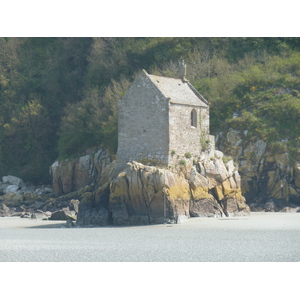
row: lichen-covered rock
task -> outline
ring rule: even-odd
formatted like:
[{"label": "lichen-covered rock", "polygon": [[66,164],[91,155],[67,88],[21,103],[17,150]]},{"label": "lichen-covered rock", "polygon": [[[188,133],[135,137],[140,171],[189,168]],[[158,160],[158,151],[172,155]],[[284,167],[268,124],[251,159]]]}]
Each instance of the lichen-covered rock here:
[{"label": "lichen-covered rock", "polygon": [[[144,165],[137,162],[129,162],[124,169],[111,180],[99,186],[93,191],[82,193],[77,218],[77,226],[104,226],[110,224],[121,226],[150,224],[154,223],[173,222],[179,223],[186,221],[190,217],[216,217],[246,215],[250,212],[245,200],[241,193],[240,184],[240,176],[232,161],[224,163],[222,159],[222,154],[219,150],[214,157],[203,156],[201,161],[197,162],[193,165],[180,168],[180,172],[172,172],[167,169]],[[116,174],[115,170],[110,167],[110,174]]]},{"label": "lichen-covered rock", "polygon": [[23,204],[24,196],[22,194],[14,193],[8,193],[0,197],[0,200],[1,202],[9,207],[15,207],[19,206]]},{"label": "lichen-covered rock", "polygon": [[[194,167],[188,175],[187,173],[191,190],[190,213],[191,216],[214,216],[216,217],[234,215],[248,215],[250,210],[246,203],[246,199],[242,196],[240,186],[240,176],[234,165],[232,159],[225,164],[222,159],[221,151],[217,151],[217,156],[210,158],[207,157],[204,161],[197,163],[197,171]],[[201,174],[197,173],[198,169]]]},{"label": "lichen-covered rock", "polygon": [[88,185],[104,182],[108,179],[109,167],[110,161],[111,163],[111,158],[106,150],[101,150],[91,152],[87,152],[87,154],[76,159],[72,160],[57,161],[52,164],[50,168],[50,173],[52,177],[52,183],[55,196],[59,196],[65,194],[78,190]]},{"label": "lichen-covered rock", "polygon": [[207,159],[202,163],[205,171],[205,176],[207,177],[208,181],[208,185],[209,189],[210,189],[219,184],[229,177],[229,175],[225,166],[222,160],[223,159],[214,158],[212,159]]},{"label": "lichen-covered rock", "polygon": [[178,221],[179,216],[185,216],[189,217],[189,204],[190,196],[189,185],[187,181],[176,174],[164,169],[158,169],[154,167],[145,166],[136,162],[130,162],[124,171],[118,175],[116,179],[111,182],[109,204],[112,215],[113,224],[118,225],[126,225],[160,223],[170,219]]},{"label": "lichen-covered rock", "polygon": [[[190,206],[189,211],[191,217],[207,217],[220,216],[224,215],[224,214],[220,205],[217,201],[212,194],[209,193],[209,182],[208,178],[201,174],[197,172],[196,168],[194,166],[187,175],[188,182],[190,187]],[[203,172],[205,173],[204,169],[202,168]],[[200,168],[201,170],[201,165]]]},{"label": "lichen-covered rock", "polygon": [[186,170],[185,177],[184,177],[165,169],[146,166],[136,162],[132,162],[128,163],[126,169],[117,176],[110,184],[109,209],[112,214],[112,224],[119,225],[147,224],[158,222],[174,221],[177,222],[191,217],[209,217],[214,216],[219,217],[227,215],[248,215],[250,211],[242,194],[240,188],[240,178],[232,163],[225,165],[219,155],[219,158],[207,159]]},{"label": "lichen-covered rock", "polygon": [[[241,179],[235,165],[232,160],[224,162],[223,152],[212,149],[209,151],[203,152],[196,162],[193,158],[186,166],[179,165],[169,169],[143,165],[134,161],[122,166],[115,161],[111,162],[107,152],[101,150],[91,153],[71,162],[55,162],[51,167],[51,173],[53,177],[53,186],[55,194],[60,194],[71,190],[78,189],[57,197],[55,207],[61,207],[60,211],[66,204],[71,209],[78,207],[77,226],[104,226],[110,224],[122,226],[169,222],[184,222],[190,217],[203,217],[237,215],[249,214],[249,209],[241,192]],[[49,201],[44,204],[43,209],[50,209],[49,205],[53,202]],[[75,187],[77,182],[80,186],[91,183],[79,189]]]},{"label": "lichen-covered rock", "polygon": [[[243,194],[252,208],[256,210],[259,208],[263,210],[270,211],[270,203],[277,202],[271,210],[278,211],[287,206],[300,205],[300,161],[295,161],[295,157],[291,158],[290,154],[286,151],[283,151],[284,147],[280,147],[280,151],[276,151],[269,146],[266,141],[257,138],[247,139],[248,131],[242,131],[229,129],[227,133],[220,134],[217,138],[217,146],[228,155],[232,156],[238,163],[238,168],[241,175],[241,189]],[[287,141],[282,141],[283,145]]]}]

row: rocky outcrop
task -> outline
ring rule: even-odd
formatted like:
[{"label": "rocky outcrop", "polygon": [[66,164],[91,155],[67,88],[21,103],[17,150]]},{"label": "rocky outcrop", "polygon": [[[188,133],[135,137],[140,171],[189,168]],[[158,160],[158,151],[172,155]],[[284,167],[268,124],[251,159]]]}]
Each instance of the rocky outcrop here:
[{"label": "rocky outcrop", "polygon": [[218,147],[225,153],[231,156],[238,164],[239,172],[241,176],[241,190],[252,210],[281,211],[286,211],[288,206],[291,208],[300,206],[300,163],[294,156],[293,159],[285,146],[287,140],[277,144],[277,149],[268,145],[266,141],[257,138],[247,139],[248,132],[230,129],[227,133],[220,134],[217,138]]},{"label": "rocky outcrop", "polygon": [[245,200],[241,193],[240,178],[239,174],[234,165],[232,160],[226,163],[222,161],[223,156],[222,152],[216,150],[216,154],[214,158],[200,162],[191,170],[188,175],[192,198],[190,210],[191,216],[211,217],[212,216],[231,216],[246,215],[250,212]]},{"label": "rocky outcrop", "polygon": [[130,162],[124,171],[117,176],[110,184],[110,191],[109,206],[112,213],[112,220],[114,225],[132,225],[139,224],[162,223],[167,218],[170,220],[178,221],[178,217],[181,221],[189,218],[189,203],[190,197],[189,184],[184,178],[180,178],[177,174],[173,173],[168,170],[155,168],[156,167],[146,166],[136,162]]},{"label": "rocky outcrop", "polygon": [[240,188],[240,178],[233,161],[224,162],[223,152],[211,150],[196,159],[192,157],[186,159],[186,164],[177,164],[169,169],[143,165],[137,162],[130,162],[124,167],[111,160],[106,151],[99,150],[72,161],[68,160],[54,163],[51,167],[53,182],[54,193],[42,196],[22,185],[22,181],[10,181],[2,184],[2,192],[9,186],[17,186],[14,196],[10,193],[4,194],[0,197],[0,214],[5,215],[25,217],[39,217],[56,220],[71,220],[70,227],[77,218],[77,226],[105,226],[110,224],[120,226],[163,223],[179,223],[187,221],[191,217],[217,217],[241,215],[249,214],[249,208],[246,204]]},{"label": "rocky outcrop", "polygon": [[104,226],[108,225],[112,223],[111,218],[111,214],[109,210],[109,183],[106,184],[97,189],[95,192],[86,192],[82,194],[80,201],[79,209],[77,217],[77,222],[75,223],[79,226]]},{"label": "rocky outcrop", "polygon": [[52,196],[53,191],[51,187],[45,186],[34,186],[25,184],[23,180],[17,177],[10,175],[2,177],[2,183],[0,180],[0,203],[10,207],[15,207],[23,205],[24,206],[29,206],[36,202],[40,201],[44,201],[48,199]]},{"label": "rocky outcrop", "polygon": [[[2,183],[0,180],[0,217],[10,216],[21,217],[41,218],[57,220],[65,220],[69,219],[76,220],[76,215],[78,212],[79,201],[77,200],[66,197],[58,198],[53,198],[53,189],[47,186],[34,186],[27,184],[26,185],[22,179],[11,175],[3,176]],[[75,197],[77,197],[77,193],[75,192]]]},{"label": "rocky outcrop", "polygon": [[[101,226],[109,224],[120,225],[132,225],[171,222],[180,223],[186,221],[191,217],[215,217],[248,215],[250,211],[241,192],[239,175],[232,161],[224,163],[222,152],[216,150],[213,157],[204,156],[200,162],[192,162],[184,166],[179,166],[180,170],[172,171],[152,166],[146,166],[137,162],[129,162],[124,170],[110,181],[105,183],[94,192],[84,193],[80,202],[77,222],[78,226]],[[111,168],[111,174],[115,173]]]},{"label": "rocky outcrop", "polygon": [[56,197],[61,195],[70,193],[78,190],[86,186],[94,184],[100,184],[104,183],[107,179],[104,174],[107,174],[106,170],[107,166],[111,163],[111,158],[107,151],[101,149],[97,151],[87,151],[86,155],[82,156],[77,159],[59,161],[55,161],[50,168],[50,173],[52,177],[52,181],[54,193]]}]

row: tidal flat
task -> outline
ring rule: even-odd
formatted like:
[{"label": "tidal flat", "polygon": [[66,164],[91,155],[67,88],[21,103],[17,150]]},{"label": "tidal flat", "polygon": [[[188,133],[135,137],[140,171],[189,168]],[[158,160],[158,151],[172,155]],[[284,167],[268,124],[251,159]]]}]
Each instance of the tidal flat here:
[{"label": "tidal flat", "polygon": [[253,212],[250,216],[222,218],[190,218],[188,222],[180,224],[166,224],[124,227],[95,227],[83,228],[77,227],[67,228],[65,221],[47,221],[36,219],[35,220],[15,217],[6,217],[0,218],[0,262],[300,262],[300,213],[271,213]]}]

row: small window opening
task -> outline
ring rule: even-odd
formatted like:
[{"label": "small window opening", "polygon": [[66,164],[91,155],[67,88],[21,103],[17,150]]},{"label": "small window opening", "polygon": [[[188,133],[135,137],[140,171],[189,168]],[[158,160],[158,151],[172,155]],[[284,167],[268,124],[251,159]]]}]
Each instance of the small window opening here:
[{"label": "small window opening", "polygon": [[191,126],[196,127],[197,127],[197,113],[195,109],[194,108],[191,112]]}]

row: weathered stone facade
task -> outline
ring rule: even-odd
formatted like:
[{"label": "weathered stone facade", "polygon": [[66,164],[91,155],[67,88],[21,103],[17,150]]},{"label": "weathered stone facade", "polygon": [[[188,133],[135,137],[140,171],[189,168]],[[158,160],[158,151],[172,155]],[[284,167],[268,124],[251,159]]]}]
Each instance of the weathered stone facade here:
[{"label": "weathered stone facade", "polygon": [[[172,164],[172,161],[177,158],[185,157],[185,153],[190,153],[194,158],[199,156],[201,152],[202,148],[201,141],[201,135],[203,135],[204,141],[208,140],[209,127],[208,122],[209,122],[208,109],[199,107],[191,107],[188,105],[174,104],[170,103],[169,108],[170,113],[169,126],[169,132],[170,136],[169,145],[171,156],[169,159],[168,164]],[[192,119],[191,121],[193,111],[195,112],[196,118],[196,126],[191,125]]]},{"label": "weathered stone facade", "polygon": [[183,80],[152,75],[143,70],[140,75],[135,81],[119,105],[119,122],[117,163],[126,163],[133,160],[146,164],[166,166],[171,165],[187,153],[193,157],[199,157],[202,149],[201,140],[207,141],[211,140],[209,136],[209,109],[207,101],[198,93],[188,81]]},{"label": "weathered stone facade", "polygon": [[126,162],[133,160],[148,160],[152,163],[164,163],[168,161],[169,144],[168,127],[168,102],[163,96],[155,87],[144,71],[133,84],[126,95],[119,104],[118,145],[117,161]]}]

